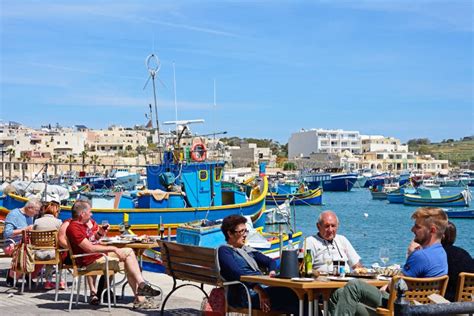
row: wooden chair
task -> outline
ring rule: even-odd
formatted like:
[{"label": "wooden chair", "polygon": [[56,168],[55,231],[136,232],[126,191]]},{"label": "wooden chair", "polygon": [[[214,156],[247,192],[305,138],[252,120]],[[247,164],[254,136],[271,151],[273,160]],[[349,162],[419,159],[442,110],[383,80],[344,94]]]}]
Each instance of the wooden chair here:
[{"label": "wooden chair", "polygon": [[458,280],[458,284],[456,292],[456,301],[461,302],[472,302],[474,297],[474,273],[461,272],[459,275]]},{"label": "wooden chair", "polygon": [[[108,311],[111,312],[111,293],[112,289],[110,286],[110,277],[112,277],[113,296],[114,306],[116,306],[115,283],[115,270],[109,270],[109,259],[105,253],[91,253],[74,255],[68,241],[68,246],[69,252],[72,262],[72,270],[73,282],[71,288],[69,306],[69,312],[72,308],[72,304],[75,288],[77,286],[76,305],[79,303],[80,286],[83,276],[84,278],[84,290],[85,300],[87,303],[87,283],[86,276],[98,276],[107,275],[106,280],[108,303]],[[77,258],[92,256],[93,255],[102,255],[105,259],[105,269],[88,271],[83,267],[79,267],[76,262]]]},{"label": "wooden chair", "polygon": [[431,302],[428,296],[434,293],[444,296],[446,291],[448,280],[448,275],[432,278],[415,278],[403,276],[396,276],[392,279],[387,308],[377,308],[376,311],[377,315],[393,315],[394,311],[394,303],[397,297],[397,293],[395,286],[399,280],[404,280],[408,288],[405,292],[405,299],[411,303],[413,303],[428,304]]},{"label": "wooden chair", "polygon": [[[58,299],[59,281],[60,272],[59,274],[59,268],[60,258],[58,248],[58,234],[57,230],[32,230],[27,233],[33,249],[35,252],[40,251],[50,251],[54,252],[54,258],[39,259],[35,253],[34,261],[35,265],[54,265],[56,269],[55,301],[59,300]],[[22,293],[24,289],[25,279],[25,273],[23,276]],[[30,279],[31,281],[31,274]]]}]

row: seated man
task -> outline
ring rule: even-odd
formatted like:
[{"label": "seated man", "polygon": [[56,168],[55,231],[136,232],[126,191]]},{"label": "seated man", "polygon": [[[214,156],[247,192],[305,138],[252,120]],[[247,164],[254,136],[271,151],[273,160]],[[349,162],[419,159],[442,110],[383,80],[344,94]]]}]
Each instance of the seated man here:
[{"label": "seated man", "polygon": [[[228,281],[238,281],[242,275],[261,275],[262,273],[259,266],[268,269],[270,277],[275,275],[276,264],[273,260],[256,250],[245,245],[245,243],[248,232],[246,225],[247,219],[239,215],[230,215],[223,219],[221,229],[225,237],[227,244],[219,247],[218,252],[219,263],[222,277]],[[299,301],[296,295],[291,289],[278,287],[268,287],[254,283],[246,283],[251,296],[252,307],[259,308],[264,312],[269,312],[270,310],[287,311],[296,315],[298,312]],[[228,300],[230,305],[238,307],[247,307],[247,296],[244,289],[241,285],[234,285],[229,287]]]},{"label": "seated man", "polygon": [[[135,296],[134,304],[134,308],[156,308],[152,301],[146,299],[145,296],[158,296],[161,292],[154,289],[148,284],[144,280],[141,274],[140,268],[135,254],[131,248],[119,248],[112,246],[107,246],[98,244],[94,244],[89,240],[87,231],[88,227],[87,225],[92,215],[91,208],[88,203],[75,203],[72,209],[73,218],[67,228],[66,233],[71,249],[74,254],[94,253],[97,252],[106,253],[109,258],[109,269],[120,271],[119,262],[124,262],[128,282]],[[105,269],[105,258],[98,254],[91,256],[76,258],[78,265],[89,270]]]},{"label": "seated man", "polygon": [[[415,222],[412,231],[415,236],[414,240],[410,245],[408,249],[408,257],[402,271],[403,275],[411,277],[421,278],[438,277],[448,274],[447,256],[441,244],[441,240],[447,226],[448,221],[446,213],[441,208],[424,207],[420,207],[411,215]],[[346,286],[335,291],[331,296],[329,303],[329,311],[331,315],[369,315],[368,311],[360,303],[373,307],[386,306],[388,297],[385,287],[379,290],[374,286],[370,285],[363,281],[357,280],[350,280]]]},{"label": "seated man", "polygon": [[359,256],[351,244],[345,236],[337,234],[339,223],[338,216],[332,211],[328,210],[321,213],[316,224],[318,230],[317,234],[306,238],[305,243],[306,246],[305,253],[308,248],[310,250],[313,258],[313,268],[318,270],[321,272],[330,272],[329,267],[332,263],[333,260],[342,260],[346,262],[346,271],[349,271],[349,268],[353,269],[363,267]]}]

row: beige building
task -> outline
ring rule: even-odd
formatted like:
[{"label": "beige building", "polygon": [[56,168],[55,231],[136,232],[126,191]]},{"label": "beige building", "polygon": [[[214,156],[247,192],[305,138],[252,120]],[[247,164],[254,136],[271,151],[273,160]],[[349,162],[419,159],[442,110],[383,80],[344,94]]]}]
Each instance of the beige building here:
[{"label": "beige building", "polygon": [[389,152],[408,152],[408,145],[402,145],[399,139],[392,137],[387,137],[379,135],[361,135],[361,139],[362,153],[371,152],[380,152],[384,151]]},{"label": "beige building", "polygon": [[256,144],[252,143],[243,143],[238,147],[234,146],[229,148],[231,160],[233,167],[237,168],[244,167],[257,167],[259,163],[264,162],[266,163],[268,167],[276,167],[276,156],[272,154],[271,149],[269,148],[259,148]]},{"label": "beige building", "polygon": [[87,133],[87,138],[85,142],[87,150],[102,155],[114,155],[121,151],[130,150],[136,150],[137,147],[142,146],[148,147],[147,139],[150,134],[149,130],[141,130],[129,128],[125,128],[114,125],[105,130],[89,130]]}]

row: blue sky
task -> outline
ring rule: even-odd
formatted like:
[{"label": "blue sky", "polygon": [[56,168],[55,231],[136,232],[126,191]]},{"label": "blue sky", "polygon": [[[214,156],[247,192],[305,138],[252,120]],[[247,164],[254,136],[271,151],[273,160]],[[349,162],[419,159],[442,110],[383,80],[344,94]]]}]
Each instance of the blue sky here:
[{"label": "blue sky", "polygon": [[[206,119],[206,124],[192,128],[196,132],[227,131],[230,136],[269,138],[286,143],[291,133],[303,128],[321,128],[357,130],[364,134],[378,134],[397,137],[405,141],[412,138],[427,137],[434,141],[474,134],[473,25],[473,1],[422,1],[403,0],[337,1],[45,1],[16,1],[2,0],[1,19],[0,119],[17,121],[33,127],[56,122],[64,126],[83,124],[93,128],[104,128],[111,124],[130,126],[145,123],[148,104],[153,102],[151,84],[143,88],[148,75],[144,60],[150,53],[156,53],[162,62],[159,76],[167,87],[157,84],[159,121],[175,120],[172,62],[176,65],[178,119]],[[213,80],[216,84],[217,106],[213,105]]]}]

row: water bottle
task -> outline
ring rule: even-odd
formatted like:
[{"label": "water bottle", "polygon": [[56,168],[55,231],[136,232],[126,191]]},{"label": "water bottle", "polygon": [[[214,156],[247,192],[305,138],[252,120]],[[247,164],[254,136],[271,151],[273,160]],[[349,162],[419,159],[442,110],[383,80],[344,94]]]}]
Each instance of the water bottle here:
[{"label": "water bottle", "polygon": [[313,258],[310,249],[307,249],[304,257],[305,273],[305,277],[311,277],[312,275]]}]

